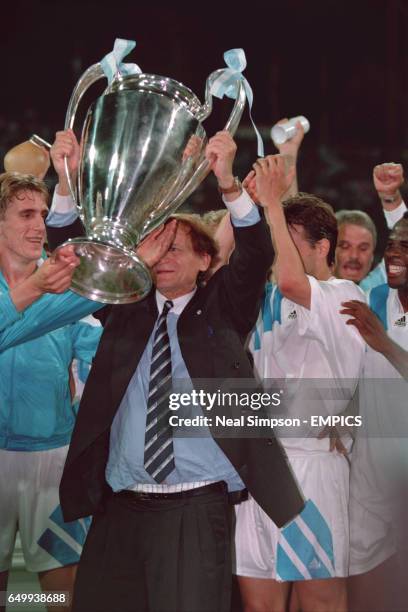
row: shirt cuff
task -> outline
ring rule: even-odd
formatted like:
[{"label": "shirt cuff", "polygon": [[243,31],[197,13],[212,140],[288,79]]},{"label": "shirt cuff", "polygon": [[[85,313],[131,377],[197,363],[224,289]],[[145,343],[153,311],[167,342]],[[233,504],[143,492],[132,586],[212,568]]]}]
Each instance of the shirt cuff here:
[{"label": "shirt cuff", "polygon": [[247,192],[243,190],[239,197],[232,201],[226,201],[223,196],[223,201],[226,207],[229,211],[231,215],[231,220],[234,226],[239,227],[254,225],[260,221],[260,215],[257,207],[253,202]]},{"label": "shirt cuff", "polygon": [[407,210],[407,206],[405,204],[403,200],[400,205],[396,209],[389,211],[384,210],[384,213],[387,225],[389,229],[392,229],[395,224],[399,221]]},{"label": "shirt cuff", "polygon": [[58,228],[65,227],[72,224],[78,218],[78,214],[76,210],[70,212],[62,213],[51,211],[49,213],[46,220],[46,225],[50,227],[54,227]]},{"label": "shirt cuff", "polygon": [[54,191],[51,207],[46,220],[46,224],[51,227],[64,227],[73,223],[78,217],[77,209],[74,201],[71,195],[61,195],[57,193],[58,184]]},{"label": "shirt cuff", "polygon": [[50,209],[50,212],[66,213],[69,212],[76,211],[76,206],[74,201],[71,195],[62,195],[57,192],[58,184],[54,191],[52,202]]}]

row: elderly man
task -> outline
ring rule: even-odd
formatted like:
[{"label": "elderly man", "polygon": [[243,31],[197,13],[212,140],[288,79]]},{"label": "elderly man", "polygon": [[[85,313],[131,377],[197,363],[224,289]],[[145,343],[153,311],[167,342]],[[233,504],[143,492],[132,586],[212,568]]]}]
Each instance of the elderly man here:
[{"label": "elderly man", "polygon": [[[99,308],[99,304],[87,300],[68,291],[74,269],[79,262],[70,247],[62,248],[57,256],[38,266],[45,238],[45,218],[48,213],[48,192],[44,183],[32,176],[6,172],[0,178],[0,465],[0,590],[5,591],[17,529],[20,533],[27,569],[39,573],[40,582],[44,590],[72,591],[76,567],[85,537],[88,520],[65,522],[62,517],[58,489],[74,421],[68,381],[68,368],[74,356],[90,362],[95,352],[101,331],[75,321]],[[150,249],[151,237],[140,250],[148,265],[154,262],[143,249],[156,250],[159,244],[167,251],[172,232],[158,230],[153,236],[155,247]]]},{"label": "elderly man", "polygon": [[207,230],[194,219],[183,217],[178,221],[176,236],[168,252],[154,267],[155,290],[141,303],[104,309],[101,314],[105,329],[84,393],[74,434],[61,485],[61,496],[65,517],[70,520],[95,513],[77,578],[74,605],[75,611],[150,610],[189,612],[229,610],[231,571],[231,510],[229,493],[240,499],[246,485],[263,508],[281,526],[301,509],[303,503],[280,448],[273,439],[213,438],[209,431],[201,437],[176,437],[169,425],[168,399],[171,380],[180,382],[192,391],[194,379],[253,379],[252,369],[242,343],[254,323],[267,271],[272,259],[272,248],[266,227],[256,208],[231,174],[236,147],[230,136],[222,131],[209,141],[206,153],[233,219],[236,249],[229,265],[222,268],[202,287],[198,277],[207,270],[216,252],[215,245]]}]

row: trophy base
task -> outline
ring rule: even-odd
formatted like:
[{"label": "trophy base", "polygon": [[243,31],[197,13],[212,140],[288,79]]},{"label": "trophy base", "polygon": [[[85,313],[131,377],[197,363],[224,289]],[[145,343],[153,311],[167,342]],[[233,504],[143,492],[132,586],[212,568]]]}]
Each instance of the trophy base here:
[{"label": "trophy base", "polygon": [[72,281],[71,289],[80,295],[94,301],[109,304],[125,304],[140,301],[150,292],[152,285],[151,275],[145,263],[137,256],[135,252],[125,248],[83,237],[67,240],[62,246],[74,245],[76,255],[80,258],[80,264],[75,270]]}]

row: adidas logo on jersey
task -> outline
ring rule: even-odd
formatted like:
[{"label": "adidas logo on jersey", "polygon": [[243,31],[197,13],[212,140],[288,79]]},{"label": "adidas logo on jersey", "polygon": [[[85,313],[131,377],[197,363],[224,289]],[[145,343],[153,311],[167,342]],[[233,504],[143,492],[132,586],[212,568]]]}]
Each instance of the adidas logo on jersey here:
[{"label": "adidas logo on jersey", "polygon": [[293,311],[289,313],[288,318],[290,320],[297,319],[297,315],[296,310],[293,310]]},{"label": "adidas logo on jersey", "polygon": [[395,326],[403,327],[406,326],[406,317],[404,314],[401,318],[397,319],[394,323]]},{"label": "adidas logo on jersey", "polygon": [[321,568],[321,564],[319,560],[315,557],[308,565],[308,568],[312,570],[316,570]]}]

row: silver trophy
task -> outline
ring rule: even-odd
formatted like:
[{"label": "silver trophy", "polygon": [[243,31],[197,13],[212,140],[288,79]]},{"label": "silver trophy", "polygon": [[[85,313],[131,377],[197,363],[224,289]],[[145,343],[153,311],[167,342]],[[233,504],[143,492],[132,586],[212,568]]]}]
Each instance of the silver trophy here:
[{"label": "silver trophy", "polygon": [[[66,171],[70,188],[86,230],[86,237],[78,237],[64,244],[73,244],[81,262],[73,276],[72,289],[87,298],[105,303],[122,304],[138,301],[147,295],[152,285],[151,273],[133,249],[150,232],[166,220],[196,188],[209,172],[209,164],[204,155],[207,138],[202,123],[212,112],[211,86],[223,70],[214,71],[207,79],[205,97],[207,101],[203,105],[190,89],[172,79],[149,74],[123,75],[118,73],[102,95],[90,106],[82,129],[80,162],[77,179],[71,178],[66,162]],[[99,63],[88,68],[79,80],[74,90],[68,107],[65,128],[73,128],[80,99],[91,85],[105,76]],[[243,83],[237,77],[237,93],[233,109],[224,129],[234,134],[237,128],[245,105],[246,97]],[[193,136],[197,137],[194,153],[186,155],[187,146]]]}]

